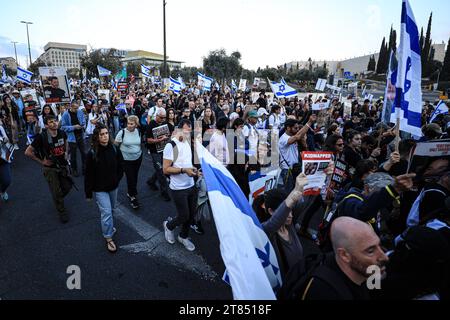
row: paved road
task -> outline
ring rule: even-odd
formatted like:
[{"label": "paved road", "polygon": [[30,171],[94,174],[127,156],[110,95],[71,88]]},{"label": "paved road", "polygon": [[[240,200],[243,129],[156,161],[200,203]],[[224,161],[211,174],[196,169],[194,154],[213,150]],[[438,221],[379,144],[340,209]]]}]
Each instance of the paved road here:
[{"label": "paved road", "polygon": [[[142,207],[136,214],[125,201],[126,189],[124,179],[119,189],[120,213],[115,218],[117,230],[116,243],[121,247],[116,255],[108,254],[102,238],[98,212],[94,203],[88,203],[84,200],[83,179],[79,177],[76,181],[80,191],[74,191],[66,197],[66,206],[71,218],[67,225],[60,224],[39,165],[23,156],[25,146],[21,146],[13,165],[13,183],[9,190],[10,202],[0,204],[0,298],[4,300],[17,299],[232,299],[231,289],[220,280],[225,269],[220,256],[219,243],[213,224],[205,224],[206,234],[202,236],[192,234],[193,241],[197,246],[195,253],[189,253],[178,243],[172,246],[166,243],[162,231],[162,222],[166,217],[175,213],[174,204],[163,202],[158,193],[149,190],[145,182],[153,171],[150,158],[146,155],[141,170],[138,189]],[[69,276],[66,272],[70,265],[79,266],[81,271],[81,290],[68,290],[66,283]]]}]

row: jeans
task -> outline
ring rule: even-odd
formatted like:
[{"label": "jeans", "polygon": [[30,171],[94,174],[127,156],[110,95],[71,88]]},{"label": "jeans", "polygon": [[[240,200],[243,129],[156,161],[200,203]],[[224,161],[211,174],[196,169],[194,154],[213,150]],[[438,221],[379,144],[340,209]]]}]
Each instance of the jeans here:
[{"label": "jeans", "polygon": [[197,208],[198,194],[197,189],[194,185],[193,187],[188,189],[182,190],[171,190],[172,198],[175,204],[177,211],[177,216],[166,224],[169,230],[174,230],[176,227],[181,226],[181,231],[179,234],[180,237],[184,239],[188,238],[190,226],[193,222],[193,221]]},{"label": "jeans", "polygon": [[10,185],[11,183],[11,172],[10,163],[0,160],[0,191],[1,193],[5,193]]},{"label": "jeans", "polygon": [[44,176],[46,179],[48,183],[53,200],[59,214],[63,214],[65,210],[64,203],[64,199],[60,185],[60,182],[58,173],[58,169],[54,168],[50,168],[44,167],[43,172]]},{"label": "jeans", "polygon": [[114,233],[113,214],[117,214],[117,197],[118,189],[110,192],[95,192],[96,202],[100,212],[101,216],[101,225],[103,237],[109,239],[113,237]]},{"label": "jeans", "polygon": [[282,169],[280,176],[278,185],[280,186],[283,185],[286,191],[289,193],[293,190],[295,186],[293,177],[291,172],[289,172],[289,169]]},{"label": "jeans", "polygon": [[137,189],[138,175],[139,171],[142,161],[142,154],[139,159],[132,161],[123,161],[123,169],[125,173],[127,180],[128,194],[130,197],[134,197],[138,194]]},{"label": "jeans", "polygon": [[119,118],[118,116],[114,116],[113,119],[114,134],[114,138],[117,135],[120,130],[120,125]]},{"label": "jeans", "polygon": [[163,153],[151,153],[151,156],[153,164],[155,171],[151,178],[149,179],[149,183],[154,183],[157,181],[159,182],[161,193],[167,193],[168,189],[167,181],[166,177],[163,173]]},{"label": "jeans", "polygon": [[70,156],[71,166],[73,170],[78,171],[77,158],[77,147],[79,150],[81,155],[82,165],[82,172],[86,171],[85,170],[85,162],[86,158],[85,147],[85,142],[83,136],[84,135],[80,135],[76,136],[76,142],[69,142]]}]

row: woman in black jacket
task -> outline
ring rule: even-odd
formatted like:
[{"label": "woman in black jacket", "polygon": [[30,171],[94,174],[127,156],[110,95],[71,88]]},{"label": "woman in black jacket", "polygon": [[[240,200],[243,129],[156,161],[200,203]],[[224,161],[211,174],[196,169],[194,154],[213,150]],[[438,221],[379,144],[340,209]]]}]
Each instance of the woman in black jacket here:
[{"label": "woman in black jacket", "polygon": [[116,252],[117,248],[112,238],[116,230],[113,223],[113,213],[115,213],[117,206],[117,197],[118,187],[123,174],[122,163],[122,157],[119,149],[114,146],[111,141],[108,130],[103,124],[99,124],[94,130],[92,137],[92,147],[87,156],[86,163],[85,186],[85,193],[88,201],[92,200],[94,193],[101,216],[101,222],[102,232],[107,244],[107,250],[112,253]]}]

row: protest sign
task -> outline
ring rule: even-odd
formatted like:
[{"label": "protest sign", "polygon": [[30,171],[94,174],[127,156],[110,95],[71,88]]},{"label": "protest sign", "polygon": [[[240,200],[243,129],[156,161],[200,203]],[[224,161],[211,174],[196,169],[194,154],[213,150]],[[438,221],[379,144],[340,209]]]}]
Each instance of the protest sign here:
[{"label": "protest sign", "polygon": [[261,82],[261,78],[254,78],[254,80],[253,87],[258,88]]},{"label": "protest sign", "polygon": [[117,85],[117,90],[120,94],[122,99],[125,99],[127,95],[128,87],[128,83],[125,81],[119,81]]},{"label": "protest sign", "polygon": [[332,152],[302,152],[301,156],[302,158],[302,171],[308,178],[308,184],[304,188],[304,195],[320,195],[322,189],[325,185],[326,175],[324,171],[328,166],[332,158]]},{"label": "protest sign", "polygon": [[171,135],[170,134],[169,128],[167,124],[165,124],[163,125],[152,129],[152,131],[154,139],[158,139],[164,136],[167,136],[167,139],[163,141],[156,144],[156,148],[158,153],[164,152],[163,151],[166,145],[169,140]]},{"label": "protest sign", "polygon": [[326,109],[328,109],[330,106],[330,102],[332,101],[326,101],[328,102],[317,103],[312,105],[312,110],[315,111],[320,111]]},{"label": "protest sign", "polygon": [[103,102],[103,104],[110,105],[110,90],[102,89],[100,89],[97,91],[98,95],[98,100]]},{"label": "protest sign", "polygon": [[[411,152],[411,156],[409,164],[408,172],[413,172],[419,175],[434,175],[433,171],[439,172],[439,166],[448,166],[450,159],[450,140],[441,140],[437,141],[433,141],[429,142],[419,143],[416,146]],[[439,159],[441,163],[437,163]]]},{"label": "protest sign", "polygon": [[40,67],[39,72],[44,92],[44,99],[47,104],[56,103],[70,103],[71,99],[68,80],[65,68],[57,67]]},{"label": "protest sign", "polygon": [[43,106],[39,103],[41,102],[37,95],[36,90],[32,89],[22,89],[24,90],[20,91],[21,96],[25,104],[26,102],[27,104],[27,97],[30,96],[32,97],[32,101],[35,101],[37,105],[38,106],[42,107]]},{"label": "protest sign", "polygon": [[249,175],[250,197],[250,204],[252,204],[255,199],[259,196],[277,187],[278,179],[280,175],[281,170],[275,168],[271,168],[273,169],[266,173],[268,174],[264,174],[259,171],[253,174]]},{"label": "protest sign", "polygon": [[318,91],[324,91],[327,83],[327,80],[325,79],[318,79],[316,86],[315,90],[316,89]]},{"label": "protest sign", "polygon": [[348,119],[351,118],[352,114],[352,102],[350,101],[345,101],[344,104],[344,119]]},{"label": "protest sign", "polygon": [[240,79],[239,88],[240,91],[246,91],[247,80],[245,79]]},{"label": "protest sign", "polygon": [[335,194],[340,191],[347,177],[347,168],[348,166],[346,162],[338,158],[335,162],[335,169],[332,176],[331,175],[330,183],[328,187],[328,191]]}]

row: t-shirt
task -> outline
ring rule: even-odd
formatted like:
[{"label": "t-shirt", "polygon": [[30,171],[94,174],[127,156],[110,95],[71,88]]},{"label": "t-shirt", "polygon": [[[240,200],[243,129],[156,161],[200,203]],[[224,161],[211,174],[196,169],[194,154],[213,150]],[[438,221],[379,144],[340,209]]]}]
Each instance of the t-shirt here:
[{"label": "t-shirt", "polygon": [[[57,130],[57,136],[53,137],[45,130],[42,134],[38,135],[32,143],[31,145],[35,150],[38,157],[42,160],[47,159],[52,161],[55,163],[51,167],[56,169],[57,165],[64,166],[68,164],[65,158],[66,149],[65,147],[65,143],[67,140],[67,136],[65,132],[61,130]],[[44,144],[44,139],[48,140]],[[50,142],[48,139],[50,136]]]},{"label": "t-shirt", "polygon": [[249,152],[255,155],[257,154],[258,140],[259,138],[258,133],[255,127],[254,127],[248,123],[244,125],[242,132],[242,133],[244,137],[248,138],[249,144]]},{"label": "t-shirt", "polygon": [[210,140],[209,146],[209,150],[212,155],[223,164],[225,165],[229,164],[230,160],[230,156],[229,154],[227,138],[226,138],[225,134],[221,134],[216,132],[215,131]]},{"label": "t-shirt", "polygon": [[[192,159],[192,152],[190,144],[186,141],[181,142],[175,138],[171,140],[176,143],[176,147],[177,151],[175,153],[178,156],[174,160],[174,150],[171,143],[168,143],[165,147],[163,154],[163,159],[173,161],[172,167],[177,168],[193,168]],[[170,176],[170,184],[169,186],[171,190],[183,190],[188,189],[194,186],[194,179],[186,174],[177,174]]]},{"label": "t-shirt", "polygon": [[[155,139],[153,132],[153,129],[166,125],[169,131],[168,135],[168,139],[165,141],[160,143],[162,146],[164,148],[166,144],[170,141],[170,125],[165,123],[159,124],[154,120],[152,120],[147,128],[146,133],[146,137],[148,138]],[[149,147],[149,151],[154,154],[157,153],[158,153],[157,144],[148,144]]]},{"label": "t-shirt", "polygon": [[294,143],[290,145],[288,143],[289,138],[291,138],[290,136],[285,133],[284,133],[281,137],[279,141],[280,163],[280,168],[283,169],[287,169],[292,168],[293,165],[299,163],[299,157],[298,146],[297,142]]},{"label": "t-shirt", "polygon": [[279,115],[271,114],[269,117],[269,126],[272,126],[272,129],[277,130],[275,129],[279,129],[281,124]]},{"label": "t-shirt", "polygon": [[[124,129],[119,131],[116,137],[115,141],[120,143],[120,149],[122,153],[124,161],[134,161],[140,158],[142,154],[141,144],[141,140],[138,129],[136,129],[132,132],[128,131],[128,129]],[[123,135],[123,140],[121,139]]]}]

